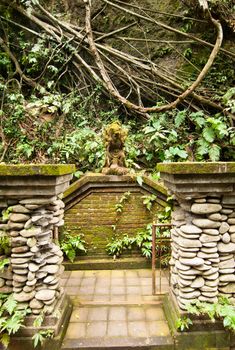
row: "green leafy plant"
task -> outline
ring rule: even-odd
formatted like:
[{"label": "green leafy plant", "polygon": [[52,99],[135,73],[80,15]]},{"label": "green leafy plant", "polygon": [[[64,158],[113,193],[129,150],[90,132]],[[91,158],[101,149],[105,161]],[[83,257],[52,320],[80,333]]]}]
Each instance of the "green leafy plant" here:
[{"label": "green leafy plant", "polygon": [[0,271],[3,271],[5,267],[9,265],[10,261],[10,259],[8,258],[4,258],[6,259],[1,259],[0,262]]},{"label": "green leafy plant", "polygon": [[[54,331],[51,329],[41,329],[33,335],[32,340],[33,340],[33,344],[35,348],[39,345],[43,345],[46,339],[48,339],[53,338],[54,334]],[[44,320],[44,314],[42,311],[36,318],[33,323],[33,326],[37,328],[41,327]]]},{"label": "green leafy plant", "polygon": [[44,344],[46,339],[50,339],[53,338],[54,334],[54,331],[51,329],[47,329],[45,330],[41,330],[34,334],[32,338],[35,349],[38,345],[42,345]]},{"label": "green leafy plant", "polygon": [[9,219],[12,211],[12,207],[8,207],[8,208],[3,210],[2,212],[2,216],[1,218],[2,222],[7,222]]},{"label": "green leafy plant", "polygon": [[189,329],[190,325],[193,325],[193,323],[191,319],[185,316],[181,318],[179,318],[177,319],[176,324],[176,328],[182,332],[188,329]]},{"label": "green leafy plant", "polygon": [[[108,254],[113,256],[114,258],[119,257],[123,254],[123,252],[127,250],[131,250],[135,248],[138,248],[143,256],[147,258],[151,258],[152,252],[152,224],[148,224],[146,229],[139,231],[135,236],[131,237],[126,234],[121,238],[114,239],[106,245],[106,250]],[[169,230],[164,230],[163,233],[157,230],[156,250],[157,254],[161,253],[162,259],[162,264],[167,265],[170,258],[170,249],[166,239],[164,243],[164,238],[167,238],[169,241],[169,234],[170,234]],[[161,246],[160,243],[160,234],[161,236]]]},{"label": "green leafy plant", "polygon": [[6,347],[7,347],[10,341],[10,337],[11,335],[16,333],[21,327],[24,327],[24,320],[26,315],[30,313],[30,309],[26,308],[23,310],[18,310],[17,306],[17,302],[15,300],[13,296],[13,294],[0,294],[0,340],[2,344]]},{"label": "green leafy plant", "polygon": [[0,231],[0,249],[4,255],[9,255],[10,251],[10,239],[8,235],[4,231]]},{"label": "green leafy plant", "polygon": [[108,254],[113,256],[114,259],[121,256],[125,250],[130,250],[132,249],[135,242],[135,238],[133,237],[129,237],[129,236],[125,234],[122,238],[113,239],[111,242],[106,245],[106,250]]},{"label": "green leafy plant", "polygon": [[131,195],[132,194],[128,191],[129,192],[125,192],[122,196],[119,201],[115,206],[115,208],[116,212],[120,214],[121,213],[123,212],[123,208],[125,203],[126,202],[128,201]]},{"label": "green leafy plant", "polygon": [[[114,258],[119,257],[123,254],[124,251],[129,250],[136,248],[140,250],[141,254],[147,258],[150,258],[152,254],[152,224],[148,224],[145,229],[139,231],[135,236],[131,237],[126,234],[122,237],[114,238],[106,246],[106,250],[108,254],[113,256]],[[169,244],[170,230],[168,229],[160,230],[159,227],[156,231],[156,249],[157,255],[161,255],[161,261],[163,265],[167,266],[170,258],[170,248]],[[168,223],[171,216],[173,201],[172,197],[168,197],[166,207],[162,211],[157,214],[157,222],[162,223]],[[153,198],[151,194],[151,196],[145,196],[144,201],[146,198],[146,203],[147,204],[143,203],[144,205],[148,204],[150,206],[149,201],[151,204],[150,210],[151,209],[153,200],[155,201],[157,197]],[[116,225],[115,230],[116,232]]]},{"label": "green leafy plant", "polygon": [[156,196],[152,194],[153,195],[148,195],[142,196],[143,200],[143,204],[146,206],[147,210],[151,211],[151,209],[153,205],[157,198]]},{"label": "green leafy plant", "polygon": [[86,254],[87,250],[85,246],[85,240],[83,240],[83,236],[82,234],[74,236],[73,236],[68,233],[64,233],[64,237],[63,238],[60,242],[60,247],[61,249],[70,261],[73,262],[76,256],[77,255],[82,252]]},{"label": "green leafy plant", "polygon": [[235,308],[234,304],[231,303],[229,299],[224,296],[219,296],[218,298],[218,302],[214,303],[209,303],[197,301],[196,304],[188,304],[187,306],[187,310],[189,313],[197,315],[197,316],[202,315],[207,315],[214,323],[216,319],[222,320],[223,322],[224,327],[227,328],[232,331],[235,332]]}]

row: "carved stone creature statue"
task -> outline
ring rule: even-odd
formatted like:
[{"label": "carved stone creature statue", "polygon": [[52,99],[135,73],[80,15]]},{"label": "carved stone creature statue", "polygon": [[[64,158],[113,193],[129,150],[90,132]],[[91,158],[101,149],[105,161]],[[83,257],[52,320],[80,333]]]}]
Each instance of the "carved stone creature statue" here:
[{"label": "carved stone creature statue", "polygon": [[104,131],[104,139],[106,152],[105,165],[101,173],[108,175],[123,175],[129,171],[126,167],[124,148],[125,141],[128,133],[127,129],[122,128],[121,124],[117,120],[108,126]]}]

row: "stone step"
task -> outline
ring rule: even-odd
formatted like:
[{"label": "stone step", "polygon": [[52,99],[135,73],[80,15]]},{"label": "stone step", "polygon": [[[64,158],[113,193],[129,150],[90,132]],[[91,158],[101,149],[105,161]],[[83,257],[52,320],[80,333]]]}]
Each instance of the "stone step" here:
[{"label": "stone step", "polygon": [[67,339],[62,345],[61,350],[81,350],[79,349],[88,350],[100,350],[104,349],[117,350],[134,350],[132,349],[141,350],[174,350],[174,342],[172,336],[168,336],[164,337],[138,338],[111,338],[107,339],[103,338],[83,339],[82,338],[78,341],[77,339]]},{"label": "stone step", "polygon": [[167,350],[174,349],[173,342],[163,311],[162,306],[160,301],[150,302],[152,303],[140,301],[140,304],[132,303],[98,303],[94,304],[90,303],[77,306],[75,305],[71,317],[69,326],[61,349],[64,350],[87,349],[123,349],[163,349]]}]

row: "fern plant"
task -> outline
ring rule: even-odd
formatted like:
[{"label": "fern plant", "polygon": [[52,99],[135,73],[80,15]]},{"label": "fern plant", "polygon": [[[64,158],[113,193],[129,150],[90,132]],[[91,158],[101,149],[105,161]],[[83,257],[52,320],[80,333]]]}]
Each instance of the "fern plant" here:
[{"label": "fern plant", "polygon": [[[44,344],[46,339],[49,339],[53,337],[54,335],[54,331],[51,329],[41,329],[33,335],[32,340],[33,340],[33,344],[35,348],[39,345],[43,345]],[[33,326],[37,328],[41,326],[44,320],[44,314],[43,312],[39,314],[34,321]]]},{"label": "fern plant", "polygon": [[17,305],[17,303],[13,297],[13,294],[7,295],[9,294],[0,294],[0,341],[5,348],[7,348],[9,344],[11,335],[16,333],[21,327],[24,327],[23,323],[24,323],[25,316],[31,312],[32,311],[28,308],[23,309],[25,310],[18,310]]}]

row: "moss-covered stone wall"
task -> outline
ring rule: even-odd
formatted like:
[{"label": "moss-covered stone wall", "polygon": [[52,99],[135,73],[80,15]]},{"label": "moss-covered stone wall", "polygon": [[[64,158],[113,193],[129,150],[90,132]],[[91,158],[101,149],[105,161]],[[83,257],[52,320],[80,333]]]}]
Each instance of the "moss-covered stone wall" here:
[{"label": "moss-covered stone wall", "polygon": [[[126,234],[133,236],[139,231],[143,229],[156,218],[157,213],[163,209],[166,202],[166,195],[158,192],[150,186],[146,188],[141,187],[133,180],[131,184],[127,182],[116,182],[114,187],[110,181],[100,183],[100,188],[95,182],[89,189],[84,192],[80,189],[74,197],[73,202],[65,212],[65,230],[73,235],[84,234],[84,238],[87,244],[88,251],[87,254],[89,257],[106,256],[106,245],[114,238],[121,237]],[[150,196],[155,193],[156,199],[153,203],[151,210],[148,210],[143,203],[144,199],[143,196]],[[119,212],[117,206],[122,202]],[[124,195],[127,199],[121,202]],[[94,178],[90,177],[91,184]],[[86,182],[81,180],[83,184]]]}]

